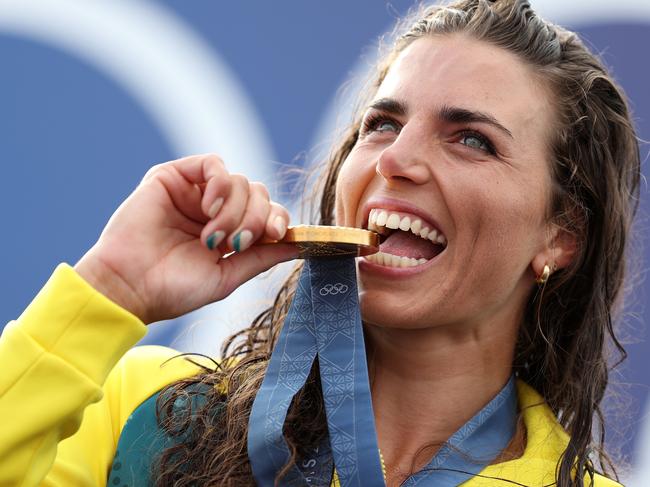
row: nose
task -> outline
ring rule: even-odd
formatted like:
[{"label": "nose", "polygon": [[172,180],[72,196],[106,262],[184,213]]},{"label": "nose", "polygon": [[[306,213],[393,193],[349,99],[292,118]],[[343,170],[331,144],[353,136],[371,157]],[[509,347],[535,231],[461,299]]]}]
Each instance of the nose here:
[{"label": "nose", "polygon": [[425,184],[431,177],[430,169],[425,154],[425,146],[430,145],[422,142],[422,138],[417,136],[417,130],[414,126],[409,132],[407,123],[402,129],[397,137],[392,144],[385,148],[380,154],[376,164],[376,171],[378,175],[385,179],[388,183],[393,184],[399,182],[410,182],[416,184]]}]

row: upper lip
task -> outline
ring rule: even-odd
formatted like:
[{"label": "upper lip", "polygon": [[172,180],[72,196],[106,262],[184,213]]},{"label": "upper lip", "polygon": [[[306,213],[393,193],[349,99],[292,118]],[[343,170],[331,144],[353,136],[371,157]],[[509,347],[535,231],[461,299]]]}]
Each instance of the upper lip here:
[{"label": "upper lip", "polygon": [[446,231],[433,216],[416,206],[408,202],[390,198],[372,198],[363,205],[363,219],[362,224],[363,228],[367,228],[370,210],[374,208],[378,208],[400,212],[413,214],[422,220],[424,224],[441,232],[448,240],[448,236]]}]

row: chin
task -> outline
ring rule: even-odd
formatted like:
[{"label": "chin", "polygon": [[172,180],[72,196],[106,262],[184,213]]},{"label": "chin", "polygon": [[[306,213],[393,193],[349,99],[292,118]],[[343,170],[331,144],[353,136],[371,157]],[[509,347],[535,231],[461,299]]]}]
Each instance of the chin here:
[{"label": "chin", "polygon": [[410,306],[401,305],[397,302],[397,298],[387,299],[383,296],[378,296],[379,293],[367,293],[365,292],[360,295],[360,307],[362,319],[365,323],[382,328],[407,329],[413,329],[424,328],[425,326],[420,324],[421,319],[409,312]]}]

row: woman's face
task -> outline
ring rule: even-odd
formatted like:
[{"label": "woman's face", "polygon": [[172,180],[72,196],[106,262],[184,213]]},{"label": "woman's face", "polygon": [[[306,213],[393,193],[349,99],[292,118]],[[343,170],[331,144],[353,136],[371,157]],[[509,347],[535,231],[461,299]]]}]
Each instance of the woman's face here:
[{"label": "woman's face", "polygon": [[421,328],[446,325],[516,327],[535,279],[530,263],[546,251],[549,228],[546,221],[550,182],[548,146],[553,121],[549,96],[527,65],[505,50],[460,35],[420,38],[404,50],[393,64],[366,113],[358,141],[341,168],[336,190],[336,224],[364,228],[373,223],[380,231],[390,234],[381,247],[383,253],[408,258],[382,257],[380,261],[363,258],[359,264],[362,316],[367,322],[386,327]]}]

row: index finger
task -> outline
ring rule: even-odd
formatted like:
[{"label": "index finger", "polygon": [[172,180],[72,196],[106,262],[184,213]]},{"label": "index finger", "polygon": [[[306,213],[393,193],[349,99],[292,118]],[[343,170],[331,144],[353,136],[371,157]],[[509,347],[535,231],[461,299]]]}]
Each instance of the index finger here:
[{"label": "index finger", "polygon": [[195,155],[171,161],[167,164],[177,169],[182,176],[189,182],[199,185],[206,183],[212,178],[216,177],[225,176],[228,174],[223,161],[217,154],[203,154],[201,155]]},{"label": "index finger", "polygon": [[219,199],[222,203],[228,196],[232,186],[231,178],[222,159],[217,154],[206,154],[186,157],[164,164],[171,168],[175,169],[182,178],[189,183],[198,186],[202,193],[201,202],[201,212],[210,219],[214,217],[215,202]]}]

